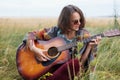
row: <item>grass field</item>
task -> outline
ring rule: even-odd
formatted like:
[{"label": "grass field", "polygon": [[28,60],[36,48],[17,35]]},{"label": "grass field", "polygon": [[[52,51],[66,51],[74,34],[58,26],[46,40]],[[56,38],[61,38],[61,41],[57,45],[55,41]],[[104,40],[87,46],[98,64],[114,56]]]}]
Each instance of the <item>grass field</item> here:
[{"label": "grass field", "polygon": [[[16,63],[16,51],[19,45],[22,41],[22,40],[27,32],[40,29],[46,27],[50,27],[56,25],[57,19],[53,18],[47,19],[48,18],[43,19],[45,18],[0,18],[0,80],[20,80],[22,79],[17,70]],[[91,72],[91,80],[120,80],[120,37],[114,37],[112,38],[106,38],[102,39],[101,43],[100,44],[98,47],[97,57],[92,63],[91,61],[91,65],[95,65],[95,70],[92,74]],[[115,28],[113,26],[113,20],[111,19],[102,18],[100,19],[92,18],[94,19],[87,19],[86,24],[88,32],[89,30],[94,36],[94,34],[102,32],[107,30]],[[120,20],[118,20],[119,22],[120,24]],[[83,79],[82,79],[80,80],[85,80]]]}]

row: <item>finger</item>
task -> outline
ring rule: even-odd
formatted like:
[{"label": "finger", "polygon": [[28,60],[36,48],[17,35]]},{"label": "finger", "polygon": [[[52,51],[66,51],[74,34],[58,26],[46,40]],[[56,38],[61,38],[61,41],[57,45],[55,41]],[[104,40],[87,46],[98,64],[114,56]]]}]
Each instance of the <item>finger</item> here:
[{"label": "finger", "polygon": [[97,40],[96,39],[92,39],[90,43],[92,44],[96,44],[97,42]]},{"label": "finger", "polygon": [[36,53],[40,53],[38,54],[48,60],[50,60],[44,53],[44,51],[38,48],[34,48],[36,49]]},{"label": "finger", "polygon": [[50,60],[50,58],[49,58],[42,53],[41,52],[42,57],[43,57],[48,60]]},{"label": "finger", "polygon": [[96,40],[99,45],[101,38],[99,35],[96,39]]},{"label": "finger", "polygon": [[47,61],[47,59],[43,57],[41,57],[42,61]]},{"label": "finger", "polygon": [[92,39],[90,43],[89,43],[92,47],[98,45],[97,39]]},{"label": "finger", "polygon": [[97,36],[96,40],[97,38],[97,41],[99,41],[103,38],[101,36]]},{"label": "finger", "polygon": [[47,61],[47,59],[45,59],[45,58],[41,56],[37,56],[36,58],[40,61]]},{"label": "finger", "polygon": [[99,39],[102,39],[102,37],[100,36],[96,37]]},{"label": "finger", "polygon": [[41,59],[41,57],[36,56],[36,59],[40,61],[44,61]]},{"label": "finger", "polygon": [[99,38],[95,38],[97,39],[93,39],[94,43],[94,44],[98,44],[100,40]]}]

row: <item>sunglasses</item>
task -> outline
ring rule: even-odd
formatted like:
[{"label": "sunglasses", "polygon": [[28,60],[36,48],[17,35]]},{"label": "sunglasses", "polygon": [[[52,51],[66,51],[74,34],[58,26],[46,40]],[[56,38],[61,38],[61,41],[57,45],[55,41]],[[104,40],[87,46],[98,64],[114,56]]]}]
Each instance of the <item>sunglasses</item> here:
[{"label": "sunglasses", "polygon": [[72,20],[73,24],[75,25],[79,23],[81,21],[79,20]]}]

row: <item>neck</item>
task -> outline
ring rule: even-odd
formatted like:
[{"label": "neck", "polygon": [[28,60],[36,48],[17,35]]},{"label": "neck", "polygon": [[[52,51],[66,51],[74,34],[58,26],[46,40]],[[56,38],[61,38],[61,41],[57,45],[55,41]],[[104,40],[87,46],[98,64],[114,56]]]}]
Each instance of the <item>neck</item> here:
[{"label": "neck", "polygon": [[76,31],[71,31],[67,34],[64,35],[69,39],[73,39],[76,35]]}]

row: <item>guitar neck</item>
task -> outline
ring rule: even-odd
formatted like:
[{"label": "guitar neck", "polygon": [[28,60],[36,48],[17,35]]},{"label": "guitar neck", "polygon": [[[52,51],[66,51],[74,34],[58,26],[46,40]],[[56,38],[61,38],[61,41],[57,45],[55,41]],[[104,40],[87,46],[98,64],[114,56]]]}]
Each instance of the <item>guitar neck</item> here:
[{"label": "guitar neck", "polygon": [[64,50],[69,49],[77,45],[77,41],[73,42],[72,42],[68,44],[58,47],[58,51],[60,52]]},{"label": "guitar neck", "polygon": [[93,36],[92,36],[86,39],[84,39],[81,41],[75,41],[65,45],[58,47],[58,51],[62,51],[68,49],[69,49],[77,45],[77,42],[80,42],[87,43],[91,41],[91,39],[95,38],[97,36],[105,37],[104,36],[103,34],[98,34]]},{"label": "guitar neck", "polygon": [[88,38],[84,39],[80,41],[78,41],[72,42],[63,46],[58,47],[58,51],[62,51],[68,49],[77,45],[77,42],[87,43],[90,42],[90,41],[98,36],[105,37],[109,37],[120,36],[120,31],[117,29],[113,30],[112,30],[104,32],[100,34],[95,35]]}]

